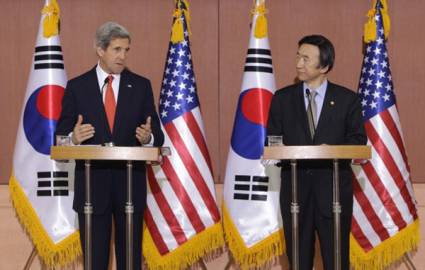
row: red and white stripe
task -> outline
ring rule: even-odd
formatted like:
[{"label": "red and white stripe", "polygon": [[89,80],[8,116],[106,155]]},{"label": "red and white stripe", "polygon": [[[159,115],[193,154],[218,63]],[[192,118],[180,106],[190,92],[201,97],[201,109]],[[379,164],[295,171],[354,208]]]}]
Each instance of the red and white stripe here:
[{"label": "red and white stripe", "polygon": [[206,144],[201,114],[199,108],[197,107],[191,111],[162,126],[165,133],[165,139],[164,146],[170,147],[172,155],[164,157],[162,166],[153,166],[148,169],[148,184],[149,190],[147,200],[147,212],[145,216],[146,224],[159,251],[162,255],[175,249],[197,234],[220,221],[220,214],[216,204],[211,162]]},{"label": "red and white stripe", "polygon": [[368,138],[368,143],[372,148],[372,157],[367,163],[360,166],[353,165],[353,170],[356,180],[353,184],[354,192],[353,219],[352,232],[360,245],[365,251],[369,251],[413,222],[417,217],[415,201],[412,186],[410,180],[410,171],[407,160],[401,128],[396,106],[394,105],[365,122],[365,127]]}]

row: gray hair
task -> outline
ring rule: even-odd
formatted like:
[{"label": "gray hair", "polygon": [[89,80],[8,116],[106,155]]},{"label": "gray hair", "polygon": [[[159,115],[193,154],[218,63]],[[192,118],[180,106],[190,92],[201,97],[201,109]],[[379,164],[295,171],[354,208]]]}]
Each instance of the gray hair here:
[{"label": "gray hair", "polygon": [[120,38],[131,40],[130,34],[126,28],[119,24],[115,22],[106,22],[97,29],[95,37],[95,46],[101,48],[105,50],[113,39]]}]

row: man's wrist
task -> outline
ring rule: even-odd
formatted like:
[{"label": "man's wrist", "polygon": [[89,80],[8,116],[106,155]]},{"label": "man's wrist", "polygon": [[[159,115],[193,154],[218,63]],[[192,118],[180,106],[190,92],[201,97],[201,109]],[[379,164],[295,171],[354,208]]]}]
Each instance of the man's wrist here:
[{"label": "man's wrist", "polygon": [[150,133],[149,138],[143,143],[141,144],[144,145],[149,146],[153,146],[154,137],[152,133]]},{"label": "man's wrist", "polygon": [[74,145],[78,145],[81,144],[77,142],[74,136],[74,132],[71,132],[68,136],[70,137],[71,145],[72,145],[76,146]]},{"label": "man's wrist", "polygon": [[148,144],[150,142],[152,138],[152,134],[149,134],[149,137],[145,140],[144,144]]}]

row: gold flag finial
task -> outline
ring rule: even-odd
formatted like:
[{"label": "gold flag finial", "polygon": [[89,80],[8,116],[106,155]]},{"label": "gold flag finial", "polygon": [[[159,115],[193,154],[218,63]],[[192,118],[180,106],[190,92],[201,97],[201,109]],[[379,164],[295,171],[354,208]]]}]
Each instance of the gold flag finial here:
[{"label": "gold flag finial", "polygon": [[190,27],[190,18],[189,5],[187,0],[175,0],[176,4],[176,7],[173,15],[174,19],[174,22],[172,28],[171,41],[174,45],[175,44],[184,40],[184,33],[183,16],[186,21],[186,25],[189,35],[191,34]]},{"label": "gold flag finial", "polygon": [[252,12],[253,15],[257,15],[257,18],[255,23],[254,36],[257,38],[264,38],[267,36],[268,32],[268,26],[267,19],[265,15],[268,11],[265,7],[265,0],[262,0],[257,4],[256,0],[254,0],[254,6],[255,6]]},{"label": "gold flag finial", "polygon": [[[376,6],[377,8],[377,0],[375,0],[374,0],[373,7],[373,8],[369,10],[367,15],[368,19],[364,27],[364,42],[367,43],[372,42],[370,41],[375,41],[377,36],[377,28],[375,18],[377,11]],[[381,4],[381,8],[380,9],[382,17],[383,23],[384,33],[385,39],[387,39],[389,35],[390,29],[390,18],[388,14],[388,5],[386,0],[378,0]]]},{"label": "gold flag finial", "polygon": [[44,6],[42,10],[42,14],[45,15],[43,22],[43,36],[47,38],[54,36],[59,34],[60,12],[59,5],[58,6],[57,0],[50,0],[48,5]]}]

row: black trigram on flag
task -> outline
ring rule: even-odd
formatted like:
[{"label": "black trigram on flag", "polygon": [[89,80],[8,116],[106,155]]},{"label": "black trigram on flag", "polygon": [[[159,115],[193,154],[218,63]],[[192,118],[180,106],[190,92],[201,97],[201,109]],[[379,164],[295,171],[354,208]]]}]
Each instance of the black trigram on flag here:
[{"label": "black trigram on flag", "polygon": [[271,51],[267,49],[248,49],[246,61],[244,71],[247,72],[256,72],[273,73]]},{"label": "black trigram on flag", "polygon": [[69,193],[68,188],[69,188],[68,173],[67,171],[54,171],[52,172],[48,171],[43,172],[37,172],[38,183],[37,188],[37,196],[68,196]]},{"label": "black trigram on flag", "polygon": [[42,69],[64,69],[63,55],[62,54],[61,46],[38,46],[35,48],[34,63],[34,68],[35,70]]},{"label": "black trigram on flag", "polygon": [[235,190],[233,198],[236,200],[248,200],[263,201],[267,201],[267,197],[269,178],[266,176],[259,176],[239,175],[235,175],[235,181],[234,190]]}]

